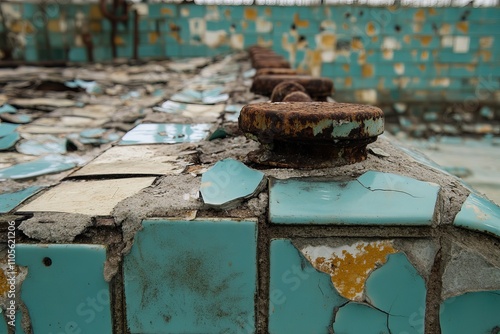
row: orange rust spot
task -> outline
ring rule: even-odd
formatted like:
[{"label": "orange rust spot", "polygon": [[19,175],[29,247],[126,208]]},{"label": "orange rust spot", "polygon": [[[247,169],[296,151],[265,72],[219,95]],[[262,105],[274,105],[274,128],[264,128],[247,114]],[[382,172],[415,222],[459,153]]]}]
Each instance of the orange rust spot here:
[{"label": "orange rust spot", "polygon": [[345,72],[349,72],[350,70],[350,65],[348,64],[343,64],[342,67]]},{"label": "orange rust spot", "polygon": [[420,22],[425,21],[425,13],[423,9],[419,9],[415,14],[414,19],[415,21]]},{"label": "orange rust spot", "polygon": [[437,15],[437,13],[436,9],[431,7],[431,8],[428,9],[429,14],[432,15]]},{"label": "orange rust spot", "polygon": [[345,30],[349,30],[349,25],[345,23],[343,25],[342,23],[342,28]]},{"label": "orange rust spot", "polygon": [[457,30],[463,33],[468,33],[469,29],[469,23],[465,21],[461,21],[456,24]]},{"label": "orange rust spot", "polygon": [[416,33],[420,33],[422,31],[423,25],[422,23],[414,23],[413,28],[413,32]]},{"label": "orange rust spot", "polygon": [[182,40],[180,36],[180,33],[177,31],[173,31],[169,33],[170,36],[175,39],[178,43],[182,44]]},{"label": "orange rust spot", "polygon": [[371,40],[373,40],[371,41],[375,43],[378,42],[379,39],[378,36],[374,36],[374,38],[373,36]]},{"label": "orange rust spot", "polygon": [[5,296],[8,291],[9,291],[9,285],[7,281],[7,277],[6,277],[4,272],[3,269],[0,269],[0,296]]},{"label": "orange rust spot", "polygon": [[393,57],[394,53],[392,49],[384,49],[382,54],[384,59],[389,60],[393,59]]},{"label": "orange rust spot", "polygon": [[228,9],[227,8],[224,12],[225,17],[228,19],[232,18],[231,17],[231,11]]},{"label": "orange rust spot", "polygon": [[408,44],[411,42],[411,38],[410,35],[406,35],[403,37],[403,41]]},{"label": "orange rust spot", "polygon": [[299,18],[299,14],[295,13],[293,16],[293,22],[297,28],[305,28],[309,27],[309,21],[307,20],[302,20]]},{"label": "orange rust spot", "polygon": [[361,52],[360,54],[359,52],[358,60],[358,64],[363,65],[361,64],[365,64],[366,60],[366,54],[365,52]]},{"label": "orange rust spot", "polygon": [[362,75],[365,79],[367,77],[371,77],[375,74],[374,73],[373,65],[369,64],[366,64],[362,66]]},{"label": "orange rust spot", "polygon": [[423,52],[422,50],[421,59],[422,60],[428,60],[429,56],[429,51],[425,50]]},{"label": "orange rust spot", "polygon": [[102,30],[102,26],[101,21],[91,21],[89,24],[89,28],[91,32],[101,32]]},{"label": "orange rust spot", "polygon": [[492,52],[487,50],[481,50],[477,53],[482,59],[482,61],[490,61],[492,56]]},{"label": "orange rust spot", "polygon": [[336,36],[335,36],[332,34],[323,34],[325,35],[321,35],[321,42],[322,47],[327,48],[332,48],[335,46],[336,42]]},{"label": "orange rust spot", "polygon": [[358,39],[353,39],[352,44],[352,49],[355,50],[361,50],[363,49],[363,45],[362,40]]},{"label": "orange rust spot", "polygon": [[11,32],[16,33],[31,34],[35,32],[35,30],[33,26],[29,21],[23,20],[16,20],[11,24],[10,29]]},{"label": "orange rust spot", "polygon": [[126,44],[124,39],[123,38],[119,36],[115,36],[114,41],[116,45],[124,45]]},{"label": "orange rust spot", "polygon": [[56,19],[50,19],[48,22],[47,27],[50,32],[61,32],[60,21]]},{"label": "orange rust spot", "polygon": [[431,42],[433,38],[432,36],[428,35],[424,35],[422,36],[416,36],[415,38],[420,41],[421,45],[424,46],[428,46]]},{"label": "orange rust spot", "polygon": [[479,39],[479,44],[481,49],[490,48],[492,47],[494,39],[492,38],[494,37],[482,37],[480,38]]},{"label": "orange rust spot", "polygon": [[342,250],[341,254],[337,254],[333,253],[330,258],[319,257],[312,263],[315,268],[330,275],[333,283],[338,292],[343,296],[351,300],[361,300],[366,281],[372,271],[386,263],[388,254],[398,253],[397,251],[388,240],[368,243],[360,242],[356,244],[355,249],[352,253],[347,250]]},{"label": "orange rust spot", "polygon": [[476,66],[472,64],[469,64],[465,65],[466,70],[470,72],[474,72],[476,67]]},{"label": "orange rust spot", "polygon": [[418,66],[421,71],[425,71],[426,69],[426,65],[424,64],[419,64]]},{"label": "orange rust spot", "polygon": [[442,24],[442,25],[440,29],[440,33],[444,35],[448,35],[451,34],[451,25],[447,23],[446,23]]},{"label": "orange rust spot", "polygon": [[370,21],[370,22],[367,23],[366,28],[366,33],[368,36],[372,36],[376,34],[376,28],[374,23]]},{"label": "orange rust spot", "polygon": [[345,80],[344,85],[345,83],[345,87],[351,87],[352,85],[352,77],[346,77]]},{"label": "orange rust spot", "polygon": [[172,8],[161,8],[161,14],[164,15],[172,15],[173,13],[171,9]]},{"label": "orange rust spot", "polygon": [[157,32],[153,32],[149,33],[149,42],[150,44],[154,44],[158,41],[159,35]]},{"label": "orange rust spot", "polygon": [[244,18],[248,20],[255,21],[257,18],[258,14],[257,9],[253,8],[245,8],[244,13]]},{"label": "orange rust spot", "polygon": [[90,10],[89,17],[91,19],[102,19],[103,17],[102,13],[99,7],[99,6],[100,5],[94,4],[90,6]]}]

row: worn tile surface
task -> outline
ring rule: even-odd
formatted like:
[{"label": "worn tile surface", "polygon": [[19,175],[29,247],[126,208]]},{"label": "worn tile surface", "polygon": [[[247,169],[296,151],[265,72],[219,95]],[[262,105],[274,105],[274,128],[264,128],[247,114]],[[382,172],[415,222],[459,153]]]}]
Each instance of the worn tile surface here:
[{"label": "worn tile surface", "polygon": [[123,136],[120,145],[152,144],[169,143],[196,142],[203,140],[207,135],[207,133],[211,125],[209,124],[140,124]]},{"label": "worn tile surface", "polygon": [[99,215],[107,216],[111,214],[114,207],[122,200],[135,194],[141,190],[151,185],[155,179],[154,177],[145,177],[143,178],[132,178],[74,182],[65,182],[47,191],[35,200],[19,209],[18,212],[61,212],[85,214],[94,216]]},{"label": "worn tile surface", "polygon": [[44,187],[38,186],[32,186],[16,192],[0,194],[0,213],[6,213],[10,211],[43,188]]},{"label": "worn tile surface", "polygon": [[110,293],[108,284],[104,279],[104,263],[106,259],[106,251],[104,246],[98,245],[37,245],[17,244],[17,265],[28,267],[28,274],[22,285],[20,297],[28,308],[33,328],[35,333],[65,333],[69,331],[87,333],[111,333]]},{"label": "worn tile surface", "polygon": [[467,333],[498,333],[500,329],[500,290],[495,290],[491,291],[485,291],[471,292],[445,300],[441,305],[440,315],[441,333],[444,334]]},{"label": "worn tile surface", "polygon": [[485,231],[500,237],[500,207],[487,199],[472,192],[462,206],[461,210],[455,218],[454,225],[474,230]]},{"label": "worn tile surface", "polygon": [[428,225],[432,223],[439,186],[435,184],[420,181],[394,174],[369,171],[353,181],[344,182],[315,179],[292,179],[282,180],[272,179],[270,187],[270,219],[272,223],[281,224],[341,224],[364,225]]},{"label": "worn tile surface", "polygon": [[218,162],[202,175],[200,190],[205,204],[213,207],[222,208],[226,208],[238,203],[242,199],[250,197],[258,191],[264,184],[264,173],[250,168],[241,162],[233,159],[226,159]]},{"label": "worn tile surface", "polygon": [[124,276],[128,326],[132,333],[231,333],[246,332],[253,333],[255,328],[254,297],[256,290],[256,235],[256,223],[251,221],[207,220],[185,221],[149,220],[143,222],[143,229],[137,233],[131,252],[124,259]]},{"label": "worn tile surface", "polygon": [[333,285],[329,275],[315,270],[306,258],[302,254],[289,240],[279,239],[271,241],[270,272],[270,282],[269,333],[322,333],[326,334],[330,333],[333,310],[347,301],[338,294]]}]

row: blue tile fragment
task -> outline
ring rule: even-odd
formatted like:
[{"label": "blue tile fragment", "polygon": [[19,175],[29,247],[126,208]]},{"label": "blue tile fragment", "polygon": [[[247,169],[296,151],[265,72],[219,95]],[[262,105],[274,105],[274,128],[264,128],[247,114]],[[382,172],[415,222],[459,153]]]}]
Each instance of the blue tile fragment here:
[{"label": "blue tile fragment", "polygon": [[272,223],[281,224],[340,224],[363,225],[431,225],[433,217],[437,198],[440,187],[434,183],[425,182],[394,174],[369,171],[355,180],[343,182],[324,179],[310,178],[280,180],[272,179],[270,187],[270,219]]},{"label": "blue tile fragment", "polygon": [[61,172],[75,167],[76,165],[71,158],[58,155],[48,155],[36,160],[11,166],[6,168],[0,169],[0,179],[26,179],[36,177],[42,175]]},{"label": "blue tile fragment", "polygon": [[202,176],[200,190],[204,203],[209,206],[222,209],[226,209],[235,206],[244,199],[251,197],[256,193],[260,191],[264,185],[264,173],[249,168],[241,162],[233,159],[225,159],[218,162],[206,172]]},{"label": "blue tile fragment", "polygon": [[9,104],[5,104],[1,106],[0,107],[0,113],[16,113],[17,111],[17,109],[11,105]]},{"label": "blue tile fragment", "polygon": [[143,222],[143,229],[136,234],[132,251],[124,258],[124,281],[127,306],[127,320],[131,333],[253,333],[255,329],[254,300],[256,291],[257,264],[256,259],[256,221],[207,220],[185,221],[163,220],[149,220]]},{"label": "blue tile fragment", "polygon": [[335,316],[334,324],[333,325],[334,333],[339,334],[355,334],[359,333],[366,334],[390,334],[390,333],[387,327],[388,315],[383,312],[365,304],[350,302],[339,309]]},{"label": "blue tile fragment", "polygon": [[0,123],[0,137],[3,137],[8,135],[16,131],[16,130],[19,125],[8,123]]},{"label": "blue tile fragment", "polygon": [[0,213],[5,213],[9,212],[20,204],[44,187],[38,186],[32,186],[16,192],[0,194]]},{"label": "blue tile fragment", "polygon": [[493,291],[483,291],[466,293],[462,295],[445,300],[441,305],[440,316],[441,334],[471,333],[498,333],[500,329],[500,290]]},{"label": "blue tile fragment", "polygon": [[408,260],[404,253],[389,254],[387,263],[372,273],[366,281],[365,290],[367,301],[372,305],[378,309],[389,314],[388,326],[391,333],[399,333],[406,332],[410,334],[423,333],[425,324],[424,321],[425,316],[426,296],[426,288],[424,280],[413,266]]},{"label": "blue tile fragment", "polygon": [[474,230],[483,231],[488,232],[500,237],[500,207],[487,199],[474,193],[471,193],[463,204],[461,210],[455,218],[454,225]]},{"label": "blue tile fragment", "polygon": [[170,143],[196,142],[201,141],[206,137],[211,124],[201,124],[141,124],[137,126],[124,135],[119,143],[121,145],[151,144]]},{"label": "blue tile fragment", "polygon": [[21,298],[29,310],[32,325],[35,333],[78,333],[112,333],[109,284],[104,280],[104,264],[106,260],[106,248],[101,245],[41,245],[17,244],[17,265],[28,267],[28,274],[22,285]]},{"label": "blue tile fragment", "polygon": [[344,304],[347,300],[340,296],[333,286],[330,275],[317,271],[303,255],[289,240],[280,239],[271,241],[270,259],[271,263],[270,278],[269,333],[322,333],[327,334],[331,332],[331,325],[334,309]]},{"label": "blue tile fragment", "polygon": [[20,138],[20,137],[19,133],[15,132],[12,132],[12,133],[5,135],[7,136],[0,137],[0,151],[3,151],[11,149],[17,142]]}]

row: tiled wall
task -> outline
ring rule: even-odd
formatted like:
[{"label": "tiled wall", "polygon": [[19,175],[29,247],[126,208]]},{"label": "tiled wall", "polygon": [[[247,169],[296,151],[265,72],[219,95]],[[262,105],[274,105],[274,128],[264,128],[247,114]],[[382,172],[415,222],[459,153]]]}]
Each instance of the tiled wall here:
[{"label": "tiled wall", "polygon": [[[117,33],[114,39],[117,57],[131,58],[134,51],[134,9],[139,12],[137,53],[140,58],[212,56],[235,49],[243,49],[254,44],[266,45],[287,56],[295,66],[307,68],[315,74],[334,78],[339,100],[390,101],[414,100],[425,101],[430,99],[458,101],[468,99],[494,102],[500,100],[500,94],[495,92],[500,86],[500,72],[496,71],[500,64],[500,8],[384,8],[337,6],[290,7],[264,6],[200,6],[192,4],[173,4],[154,3],[137,5],[129,10],[128,21],[117,24]],[[14,59],[30,61],[51,60],[64,60],[83,62],[90,60],[84,39],[92,41],[92,55],[95,61],[107,61],[112,59],[111,35],[111,22],[103,16],[98,4],[61,4],[55,2],[43,5],[31,3],[2,4],[5,20],[0,31],[5,37],[5,30],[9,31],[8,38],[0,38],[0,47],[5,55],[10,51]]]}]

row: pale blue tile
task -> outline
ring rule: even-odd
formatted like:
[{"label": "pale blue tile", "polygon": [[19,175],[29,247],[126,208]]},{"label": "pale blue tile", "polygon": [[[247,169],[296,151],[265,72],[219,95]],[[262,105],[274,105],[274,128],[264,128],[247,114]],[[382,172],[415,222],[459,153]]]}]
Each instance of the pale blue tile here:
[{"label": "pale blue tile", "polygon": [[337,293],[329,275],[316,270],[302,254],[289,240],[280,240],[271,241],[270,258],[271,263],[270,276],[270,286],[269,333],[273,334],[292,333],[322,333],[327,334],[331,332],[331,325],[334,309],[347,301]]},{"label": "pale blue tile", "polygon": [[379,310],[376,309],[365,304],[351,302],[346,305],[341,307],[338,311],[335,316],[333,327],[335,334],[390,334],[387,326],[388,320],[388,315]]},{"label": "pale blue tile", "polygon": [[38,191],[44,187],[38,186],[32,186],[16,192],[0,194],[0,213],[5,213],[9,212],[20,204],[24,201],[38,192]]},{"label": "pale blue tile", "polygon": [[16,113],[17,111],[17,109],[9,104],[2,104],[4,105],[0,106],[0,113]]},{"label": "pale blue tile", "polygon": [[0,123],[0,137],[3,137],[8,135],[16,131],[16,130],[19,125],[8,123]]},{"label": "pale blue tile", "polygon": [[256,290],[257,263],[256,258],[256,221],[204,220],[189,221],[149,220],[143,222],[143,229],[136,234],[132,251],[124,258],[124,278],[128,323],[131,333],[251,333],[255,331],[254,301]]},{"label": "pale blue tile", "polygon": [[0,169],[0,179],[24,179],[33,178],[41,175],[57,173],[76,167],[76,164],[74,163],[72,158],[58,155],[48,155],[30,162],[22,163],[12,166],[6,168]]},{"label": "pale blue tile", "polygon": [[204,203],[209,206],[221,209],[226,209],[235,206],[245,198],[249,198],[260,191],[265,186],[264,181],[264,173],[249,168],[241,162],[233,159],[226,159],[218,162],[206,172],[202,176],[200,190]]},{"label": "pale blue tile", "polygon": [[21,298],[29,310],[32,325],[35,333],[78,333],[112,333],[109,286],[104,277],[104,264],[106,260],[106,250],[104,245],[41,245],[17,244],[17,265],[28,267],[28,274],[22,285]]},{"label": "pale blue tile", "polygon": [[272,223],[281,224],[342,224],[365,225],[430,225],[432,221],[437,197],[440,187],[435,184],[393,174],[370,171],[364,174],[355,180],[342,182],[325,179],[310,178],[279,180],[271,178],[270,193],[270,219]]},{"label": "pale blue tile", "polygon": [[426,290],[425,282],[403,253],[397,253],[388,255],[387,263],[372,273],[366,281],[365,290],[366,296],[369,303],[378,309],[389,314],[389,319],[388,323],[391,333],[399,333],[406,332],[409,334],[418,334],[422,333],[424,329],[424,325]]},{"label": "pale blue tile", "polygon": [[500,237],[500,207],[489,200],[472,192],[462,206],[461,210],[455,218],[454,225],[474,230],[483,231],[488,232]]},{"label": "pale blue tile", "polygon": [[207,135],[207,133],[211,125],[209,124],[140,124],[123,136],[119,144],[122,145],[149,144],[171,143],[194,142],[202,141]]},{"label": "pale blue tile", "polygon": [[441,334],[472,333],[497,333],[500,329],[500,290],[493,291],[483,291],[466,293],[462,295],[445,300],[441,305],[440,316]]},{"label": "pale blue tile", "polygon": [[0,151],[3,151],[8,150],[14,147],[14,146],[20,138],[20,134],[16,132],[12,132],[2,137],[0,137]]}]

